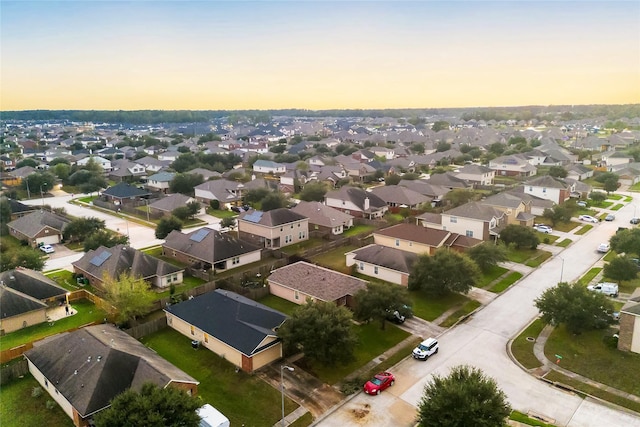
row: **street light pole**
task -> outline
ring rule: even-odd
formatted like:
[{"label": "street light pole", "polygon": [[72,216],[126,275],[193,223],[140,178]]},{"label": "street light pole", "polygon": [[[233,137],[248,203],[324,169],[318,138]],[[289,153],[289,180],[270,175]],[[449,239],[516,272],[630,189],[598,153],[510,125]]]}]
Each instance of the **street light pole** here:
[{"label": "street light pole", "polygon": [[42,207],[44,207],[44,199],[43,186],[44,186],[46,190],[47,183],[43,183],[40,187],[41,194],[42,200]]},{"label": "street light pole", "polygon": [[295,368],[285,365],[281,365],[280,369],[281,371],[281,391],[282,411],[282,426],[285,427],[285,421],[284,402],[284,386],[283,375],[284,369],[286,369],[293,373],[294,369]]},{"label": "street light pole", "polygon": [[564,281],[563,280],[563,276],[564,262],[564,258],[560,257],[557,258],[560,258],[562,262],[561,267],[560,282]]}]

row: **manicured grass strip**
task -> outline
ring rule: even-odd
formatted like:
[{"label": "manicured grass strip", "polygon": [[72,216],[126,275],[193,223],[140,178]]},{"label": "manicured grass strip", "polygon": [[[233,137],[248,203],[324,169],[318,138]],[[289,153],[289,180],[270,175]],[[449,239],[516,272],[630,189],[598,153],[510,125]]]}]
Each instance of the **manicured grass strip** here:
[{"label": "manicured grass strip", "polygon": [[262,298],[258,302],[267,306],[271,308],[279,311],[290,316],[291,316],[294,310],[301,306],[289,301],[271,294],[270,294]]},{"label": "manicured grass strip", "polygon": [[538,232],[536,232],[541,243],[549,244],[554,242],[560,237],[549,234]]},{"label": "manicured grass strip", "polygon": [[523,276],[520,272],[512,272],[502,279],[489,289],[487,289],[491,292],[496,293],[500,293],[509,287]]},{"label": "manicured grass strip", "polygon": [[322,244],[324,240],[317,238],[313,238],[293,245],[287,246],[283,248],[280,248],[280,250],[290,255],[294,255],[300,252],[318,245]]},{"label": "manicured grass strip", "polygon": [[309,411],[303,415],[303,416],[299,418],[294,422],[290,424],[289,423],[289,427],[306,427],[312,424],[314,420],[312,415]]},{"label": "manicured grass strip", "polygon": [[411,301],[412,310],[414,315],[428,321],[432,321],[441,315],[450,308],[455,306],[464,304],[469,299],[463,295],[455,293],[451,293],[444,296],[430,297],[419,291],[410,291],[409,294]]},{"label": "manicured grass strip", "polygon": [[346,267],[346,260],[345,253],[346,253],[359,248],[358,246],[350,245],[345,245],[310,258],[312,261],[328,268],[345,273],[349,273],[350,267]]},{"label": "manicured grass strip", "polygon": [[543,427],[556,427],[552,424],[545,423],[539,420],[531,418],[525,414],[514,410],[509,417],[510,420],[513,420],[527,425]]},{"label": "manicured grass strip", "polygon": [[511,343],[511,352],[518,362],[528,369],[534,369],[540,367],[541,364],[534,354],[533,350],[535,342],[529,341],[525,338],[530,337],[537,338],[545,325],[540,319],[536,319]]},{"label": "manicured grass strip", "polygon": [[352,227],[345,231],[344,230],[343,236],[346,237],[350,237],[362,234],[367,234],[375,230],[375,227],[370,225],[357,225]]},{"label": "manicured grass strip", "polygon": [[633,199],[633,198],[629,196],[625,196],[624,201],[624,202],[628,203],[632,201]]},{"label": "manicured grass strip", "polygon": [[[235,366],[204,347],[195,350],[191,348],[191,340],[169,327],[141,339],[143,343],[154,350],[162,357],[199,381],[198,394],[202,399],[202,403],[209,403],[214,406],[229,418],[231,425],[238,426],[242,425],[251,426],[272,426],[281,419],[281,393],[256,376],[240,371],[236,372]],[[296,409],[299,405],[285,397],[285,415]]]},{"label": "manicured grass strip", "polygon": [[580,224],[572,221],[568,221],[570,222],[566,222],[556,223],[552,228],[558,231],[564,232],[568,232],[574,229]]},{"label": "manicured grass strip", "polygon": [[237,216],[239,215],[235,212],[228,210],[214,210],[210,208],[207,208],[207,214],[222,219],[229,218],[233,218]]},{"label": "manicured grass strip", "polygon": [[476,286],[480,288],[483,288],[491,283],[500,277],[508,271],[508,269],[498,266],[493,266],[487,271],[482,273],[481,277]]},{"label": "manicured grass strip", "polygon": [[445,327],[449,327],[455,324],[459,319],[472,312],[483,304],[475,300],[471,300],[466,303],[463,307],[456,311],[443,321],[439,326]]},{"label": "manicured grass strip", "polygon": [[622,204],[617,204],[610,209],[616,211],[618,210],[625,206]]},{"label": "manicured grass strip", "polygon": [[612,200],[620,200],[624,197],[622,195],[614,194],[609,194],[607,197],[607,199]]},{"label": "manicured grass strip", "polygon": [[[2,384],[2,393],[0,393],[0,411],[3,427],[45,426],[58,427],[73,427],[73,422],[64,412],[60,407],[30,374],[26,374],[23,378],[19,378],[7,384]],[[33,397],[32,393],[34,388],[41,388],[41,395],[37,397]],[[51,401],[52,408],[53,409],[47,409],[47,402]]]},{"label": "manicured grass strip", "polygon": [[545,261],[553,255],[549,252],[543,251],[540,252],[543,252],[539,254],[534,258],[529,260],[524,264],[530,267],[537,267],[543,263]]},{"label": "manicured grass strip", "polygon": [[596,267],[592,268],[576,282],[583,286],[587,286],[602,270],[602,267]]},{"label": "manicured grass strip", "polygon": [[[205,283],[205,280],[196,277],[184,275],[182,284],[176,285],[175,288],[175,293],[176,295],[199,286]],[[156,294],[156,299],[166,298],[170,296],[170,288],[168,288],[164,291]]]},{"label": "manicured grass strip", "polygon": [[46,322],[21,329],[3,336],[0,342],[0,350],[5,350],[13,348],[17,346],[31,342],[62,332],[85,325],[92,322],[102,322],[106,315],[106,313],[87,300],[71,301],[71,306],[77,310],[77,314],[63,318],[54,322]]},{"label": "manicured grass strip", "polygon": [[556,371],[550,371],[545,377],[546,379],[569,386],[580,392],[586,393],[604,400],[637,412],[640,412],[640,403],[635,402],[590,385],[583,383]]},{"label": "manicured grass strip", "polygon": [[611,261],[618,256],[616,252],[614,251],[610,251],[604,256],[603,260],[609,262]]},{"label": "manicured grass strip", "polygon": [[640,396],[640,383],[638,375],[638,366],[640,366],[640,354],[629,352],[622,352],[617,349],[617,342],[612,335],[617,332],[614,328],[610,329],[587,331],[577,335],[569,333],[564,326],[556,327],[548,339],[545,348],[545,353],[548,359],[555,360],[555,354],[563,356],[560,365],[564,368],[601,383],[635,395]]},{"label": "manicured grass strip", "polygon": [[381,329],[379,321],[358,326],[353,325],[359,341],[354,353],[355,358],[352,362],[335,366],[325,366],[317,364],[310,364],[309,368],[319,379],[328,384],[334,384],[345,378],[349,374],[355,371],[368,363],[390,348],[407,338],[410,334],[392,324],[387,323],[384,330]]},{"label": "manicured grass strip", "polygon": [[561,241],[556,243],[556,246],[563,247],[565,248],[569,246],[572,242],[572,240],[567,238],[566,238]]},{"label": "manicured grass strip", "polygon": [[574,233],[574,234],[578,235],[582,235],[584,234],[593,228],[593,225],[587,224],[588,225],[583,225],[579,230]]}]

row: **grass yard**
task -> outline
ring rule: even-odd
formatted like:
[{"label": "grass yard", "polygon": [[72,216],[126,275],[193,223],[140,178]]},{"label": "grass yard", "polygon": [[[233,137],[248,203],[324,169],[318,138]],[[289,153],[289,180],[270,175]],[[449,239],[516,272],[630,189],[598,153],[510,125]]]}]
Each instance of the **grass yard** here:
[{"label": "grass yard", "polygon": [[562,355],[561,367],[607,385],[635,395],[640,397],[640,354],[619,351],[616,347],[616,341],[612,337],[615,330],[611,329],[588,331],[578,335],[574,335],[568,332],[565,327],[561,326],[554,329],[545,346],[545,355],[551,360],[555,360],[555,354]]},{"label": "grass yard", "polygon": [[551,253],[538,249],[526,249],[522,248],[518,249],[512,249],[507,250],[507,257],[509,261],[515,262],[527,265],[533,267],[535,267],[541,264],[545,260],[551,256]]},{"label": "grass yard", "polygon": [[300,307],[300,305],[291,302],[284,299],[271,294],[270,294],[257,301],[271,308],[279,311],[289,316],[291,316],[294,310]]},{"label": "grass yard", "polygon": [[625,203],[629,203],[633,201],[633,198],[630,196],[624,196],[624,201]]},{"label": "grass yard", "polygon": [[582,286],[586,286],[602,271],[602,267],[595,267],[593,268],[592,268],[576,282]]},{"label": "grass yard", "polygon": [[496,280],[503,275],[509,270],[507,269],[496,265],[491,267],[488,271],[482,273],[481,277],[475,287],[483,288],[491,283]]},{"label": "grass yard", "polygon": [[500,293],[507,289],[513,284],[519,280],[523,275],[519,272],[512,272],[488,289],[491,292],[496,293]]},{"label": "grass yard", "polygon": [[579,235],[583,235],[594,227],[592,226],[594,225],[588,224],[582,226],[580,226],[582,227],[573,234]]},{"label": "grass yard", "polygon": [[411,300],[411,304],[414,315],[428,321],[432,321],[444,313],[444,312],[453,307],[465,304],[470,299],[463,295],[455,293],[451,293],[444,296],[436,297],[427,296],[420,291],[409,291],[409,296]]},{"label": "grass yard", "polygon": [[567,238],[564,239],[560,241],[555,244],[557,246],[566,248],[567,247],[572,243],[572,240]]},{"label": "grass yard", "polygon": [[[2,384],[2,393],[0,393],[0,411],[3,427],[43,426],[54,427],[73,427],[73,421],[63,411],[60,407],[30,374],[26,374],[23,378],[19,378],[7,384]],[[41,394],[37,398],[32,395],[34,388],[41,388]],[[52,402],[51,410],[47,408],[47,402]]]},{"label": "grass yard", "polygon": [[625,206],[622,204],[617,204],[611,208],[611,210],[616,211],[620,209]]},{"label": "grass yard", "polygon": [[635,191],[640,192],[640,182],[639,182],[629,187],[630,192],[631,191]]},{"label": "grass yard", "polygon": [[560,236],[556,236],[549,234],[538,232],[536,232],[537,235],[540,241],[541,242],[547,244],[551,244],[555,242],[559,237]]},{"label": "grass yard", "polygon": [[312,238],[293,245],[286,246],[279,249],[289,255],[293,255],[317,245],[322,244],[324,240],[317,238]]},{"label": "grass yard", "polygon": [[445,327],[449,327],[454,325],[459,319],[467,315],[475,310],[483,304],[475,300],[471,300],[466,303],[459,309],[446,318],[439,326]]},{"label": "grass yard", "polygon": [[206,212],[208,214],[215,217],[222,219],[229,218],[233,218],[239,215],[235,212],[230,210],[215,210],[209,207],[207,207]]},{"label": "grass yard", "polygon": [[526,368],[528,369],[532,369],[542,366],[534,354],[533,350],[535,342],[527,340],[527,337],[537,338],[545,325],[540,319],[536,319],[516,338],[515,338],[511,344],[511,351],[516,360]]},{"label": "grass yard", "polygon": [[514,410],[509,417],[510,420],[513,420],[523,424],[540,427],[555,427],[555,425],[549,424],[536,419],[531,418],[525,414]]},{"label": "grass yard", "polygon": [[306,427],[312,424],[314,420],[312,414],[308,412],[294,422],[290,424],[289,423],[289,427]]},{"label": "grass yard", "polygon": [[621,200],[624,196],[616,194],[609,194],[607,197],[607,199],[612,200]]},{"label": "grass yard", "polygon": [[611,262],[612,260],[618,256],[618,255],[615,251],[611,250],[603,257],[603,260],[607,262]]},{"label": "grass yard", "polygon": [[44,273],[44,275],[54,281],[59,285],[64,288],[70,291],[73,291],[84,288],[87,288],[87,286],[82,287],[78,285],[73,277],[73,273],[69,271],[65,270],[55,270],[53,271]]},{"label": "grass yard", "polygon": [[[250,375],[242,371],[236,372],[235,366],[204,347],[197,350],[192,349],[190,339],[170,328],[166,328],[142,339],[144,344],[155,351],[161,356],[199,381],[198,394],[202,399],[202,403],[210,403],[228,417],[232,425],[260,426],[271,427],[281,419],[281,393],[254,375]],[[296,403],[285,397],[285,415],[298,408]]]},{"label": "grass yard", "polygon": [[162,246],[152,246],[154,247],[150,247],[142,249],[141,250],[141,251],[148,255],[155,257],[163,256],[162,255]]},{"label": "grass yard", "polygon": [[359,246],[351,245],[345,245],[347,246],[342,246],[330,251],[318,255],[310,258],[312,261],[326,267],[346,274],[350,274],[350,268],[346,266],[346,260],[345,253],[346,253],[359,248]]},{"label": "grass yard", "polygon": [[343,232],[343,236],[346,237],[350,237],[359,235],[364,234],[368,234],[375,230],[376,228],[375,226],[369,225],[356,225]]},{"label": "grass yard", "polygon": [[[205,280],[195,277],[184,275],[182,284],[175,286],[175,293],[176,295],[199,286],[206,282]],[[168,297],[170,296],[170,290],[168,287],[167,290],[156,294],[158,299]]]},{"label": "grass yard", "polygon": [[334,384],[340,381],[351,373],[365,365],[384,352],[407,338],[410,334],[390,323],[386,322],[385,330],[381,330],[379,322],[372,322],[358,326],[353,325],[357,335],[359,343],[354,352],[355,360],[349,363],[340,364],[337,366],[324,366],[317,364],[309,363],[306,367],[316,376],[325,383]]},{"label": "grass yard", "polygon": [[559,222],[554,225],[552,229],[563,232],[568,232],[574,229],[578,226],[578,223],[571,221],[567,222]]},{"label": "grass yard", "polygon": [[6,350],[24,344],[38,340],[46,337],[52,335],[85,325],[92,322],[102,322],[106,315],[106,313],[87,300],[73,301],[70,305],[79,312],[75,315],[66,317],[54,322],[47,322],[32,326],[4,335],[0,341],[0,350]]},{"label": "grass yard", "polygon": [[543,263],[545,261],[553,255],[549,252],[545,251],[539,251],[542,252],[538,254],[534,257],[526,261],[525,264],[526,265],[530,267],[537,267]]}]

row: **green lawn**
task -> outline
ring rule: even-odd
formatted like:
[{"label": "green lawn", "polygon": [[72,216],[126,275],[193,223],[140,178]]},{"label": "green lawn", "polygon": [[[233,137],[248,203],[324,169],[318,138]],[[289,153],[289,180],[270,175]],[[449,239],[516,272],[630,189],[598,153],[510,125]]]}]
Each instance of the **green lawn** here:
[{"label": "green lawn", "polygon": [[578,226],[578,223],[571,221],[567,222],[559,222],[555,224],[552,228],[555,230],[563,232],[568,232],[572,230]]},{"label": "green lawn", "polygon": [[565,248],[569,246],[572,242],[572,240],[567,238],[566,238],[561,241],[556,243],[556,246],[564,247]]},{"label": "green lawn", "polygon": [[476,309],[481,306],[481,303],[475,300],[471,300],[466,303],[459,309],[446,318],[439,326],[445,327],[449,327],[454,325],[459,319],[468,314],[472,312]]},{"label": "green lawn", "polygon": [[537,267],[543,263],[545,261],[553,255],[549,252],[543,251],[539,251],[542,252],[538,254],[534,257],[526,261],[525,264],[526,265],[530,267]]},{"label": "green lawn", "polygon": [[566,369],[607,385],[635,395],[640,396],[640,354],[629,352],[624,352],[617,350],[615,340],[611,337],[616,331],[611,329],[588,331],[578,335],[574,335],[568,332],[565,327],[561,326],[554,329],[545,346],[545,355],[551,360],[555,360],[555,354],[562,355],[561,366]]},{"label": "green lawn", "polygon": [[555,242],[559,237],[560,236],[556,236],[549,234],[538,232],[536,232],[540,241],[541,242],[547,244],[551,244]]},{"label": "green lawn", "polygon": [[621,200],[624,196],[616,194],[609,194],[607,197],[607,199],[614,200]]},{"label": "green lawn", "polygon": [[290,255],[293,255],[317,245],[322,244],[324,241],[318,238],[312,238],[293,245],[287,246],[280,248],[280,250]]},{"label": "green lawn", "polygon": [[43,274],[53,280],[59,285],[67,290],[72,291],[88,287],[86,286],[82,287],[78,285],[73,277],[73,273],[69,271],[65,270],[54,270],[56,271],[46,272]]},{"label": "green lawn", "polygon": [[[183,276],[183,280],[182,284],[175,286],[175,294],[177,295],[194,288],[199,286],[206,282],[205,280],[195,277],[185,275]],[[156,294],[158,299],[168,297],[170,296],[170,290],[168,287],[167,290]]]},{"label": "green lawn", "polygon": [[[202,347],[197,350],[192,349],[190,338],[184,336],[169,327],[141,339],[143,343],[155,351],[162,357],[199,381],[198,394],[202,399],[202,403],[210,403],[228,417],[232,425],[260,426],[271,427],[281,418],[281,393],[254,375],[250,375],[242,371],[236,372],[235,366],[207,349]],[[288,414],[298,407],[296,403],[285,397],[285,413]]]},{"label": "green lawn", "polygon": [[377,228],[371,225],[357,225],[352,227],[345,231],[344,230],[343,236],[346,237],[350,237],[359,235],[364,234],[368,234],[375,230]]},{"label": "green lawn", "polygon": [[89,203],[98,198],[99,196],[95,195],[97,196],[90,196],[78,198],[77,200],[84,203]]},{"label": "green lawn", "polygon": [[233,218],[239,215],[237,213],[230,210],[215,210],[208,207],[207,210],[207,214],[214,216],[221,219],[229,218]]},{"label": "green lawn", "polygon": [[632,191],[640,191],[640,182],[635,184],[629,188],[631,192]]},{"label": "green lawn", "polygon": [[611,208],[611,210],[616,211],[620,209],[625,206],[622,204],[617,204]]},{"label": "green lawn", "polygon": [[529,417],[525,414],[514,410],[510,415],[509,419],[516,421],[523,424],[540,427],[555,427],[555,425],[549,424]]},{"label": "green lawn", "polygon": [[[73,422],[50,396],[29,373],[23,377],[2,385],[2,393],[0,393],[0,415],[2,427],[46,426],[51,427],[73,427]],[[40,388],[42,392],[40,396],[36,397],[32,395],[34,388]],[[48,400],[54,404],[51,410],[46,407]]]},{"label": "green lawn", "polygon": [[263,298],[257,301],[258,302],[283,313],[289,316],[291,316],[294,310],[301,306],[274,295],[269,294]]},{"label": "green lawn", "polygon": [[312,424],[314,420],[312,414],[308,412],[294,422],[290,424],[289,423],[289,427],[306,427]]},{"label": "green lawn", "polygon": [[491,283],[500,277],[508,271],[507,269],[496,265],[491,267],[488,271],[482,273],[481,277],[475,287],[483,288]]},{"label": "green lawn", "polygon": [[488,289],[490,291],[496,293],[500,293],[509,287],[521,278],[522,278],[522,274],[518,272],[512,272],[502,279],[497,283]]},{"label": "green lawn", "polygon": [[470,299],[463,295],[455,293],[450,293],[444,296],[434,297],[426,296],[422,291],[409,291],[409,295],[411,300],[411,304],[414,315],[428,321],[432,321],[449,309],[456,306],[465,304]]},{"label": "green lawn", "polygon": [[593,228],[593,225],[589,224],[585,224],[587,225],[584,225],[578,230],[573,234],[579,235],[583,235],[584,234]]},{"label": "green lawn", "polygon": [[541,364],[536,357],[533,352],[535,342],[527,340],[527,337],[537,338],[545,325],[540,319],[536,319],[516,338],[513,341],[511,345],[511,351],[516,360],[526,368],[531,369],[536,368],[541,366]]},{"label": "green lawn", "polygon": [[308,363],[306,367],[310,369],[312,374],[316,375],[322,381],[329,384],[334,384],[345,378],[349,374],[368,363],[390,348],[407,338],[410,334],[388,322],[386,323],[385,330],[381,330],[379,322],[373,322],[358,326],[352,325],[358,337],[359,342],[354,353],[355,360],[349,363],[340,364],[337,366],[325,366],[312,363]]},{"label": "green lawn", "polygon": [[4,350],[44,338],[51,335],[94,322],[102,322],[106,315],[106,313],[98,308],[90,302],[85,300],[71,302],[72,307],[76,309],[78,313],[72,316],[66,317],[51,323],[47,322],[40,324],[31,326],[8,334],[2,337],[0,341],[0,350]]},{"label": "green lawn", "polygon": [[507,252],[507,257],[509,261],[520,263],[533,267],[535,267],[539,265],[545,260],[551,256],[551,253],[538,249],[531,249],[519,248],[521,249],[510,248]]},{"label": "green lawn", "polygon": [[575,283],[577,283],[583,286],[587,286],[602,270],[602,268],[600,267],[595,267],[593,268],[592,268]]}]

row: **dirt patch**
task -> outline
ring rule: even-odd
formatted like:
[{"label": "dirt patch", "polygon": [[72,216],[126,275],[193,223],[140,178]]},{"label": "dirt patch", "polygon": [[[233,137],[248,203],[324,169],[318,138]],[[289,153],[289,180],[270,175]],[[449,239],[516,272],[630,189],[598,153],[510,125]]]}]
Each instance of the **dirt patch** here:
[{"label": "dirt patch", "polygon": [[360,407],[351,409],[351,413],[355,419],[360,420],[366,417],[370,412],[370,406],[369,404],[365,404]]}]

